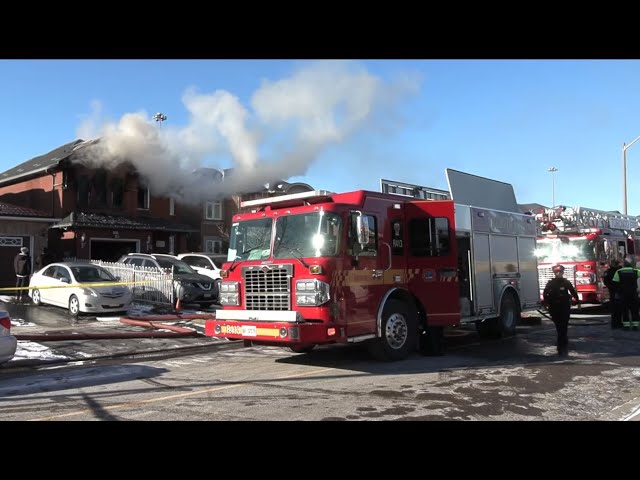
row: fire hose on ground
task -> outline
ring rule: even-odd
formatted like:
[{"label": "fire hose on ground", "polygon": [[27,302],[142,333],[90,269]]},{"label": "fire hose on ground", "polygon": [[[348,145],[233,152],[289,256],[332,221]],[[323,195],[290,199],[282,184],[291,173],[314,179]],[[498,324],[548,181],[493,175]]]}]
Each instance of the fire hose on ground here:
[{"label": "fire hose on ground", "polygon": [[[569,325],[574,326],[591,326],[604,325],[609,323],[609,319],[594,320],[589,322],[584,322],[576,323],[571,321],[571,316],[570,318]],[[550,320],[552,320],[550,316],[547,311],[545,311],[538,309],[537,312],[543,316]]]}]

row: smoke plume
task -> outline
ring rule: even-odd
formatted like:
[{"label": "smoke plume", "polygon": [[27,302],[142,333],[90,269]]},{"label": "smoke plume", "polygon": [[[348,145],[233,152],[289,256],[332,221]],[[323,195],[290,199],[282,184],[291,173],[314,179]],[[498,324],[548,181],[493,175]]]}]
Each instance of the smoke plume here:
[{"label": "smoke plume", "polygon": [[[273,81],[265,80],[253,94],[248,108],[232,93],[220,89],[208,94],[189,87],[181,98],[189,116],[187,126],[158,125],[147,112],[127,113],[116,122],[101,120],[101,105],[95,102],[91,114],[78,129],[79,138],[92,141],[77,151],[81,162],[90,166],[112,168],[124,162],[131,163],[156,195],[170,194],[187,203],[199,203],[206,199],[222,198],[231,194],[260,190],[264,184],[303,175],[311,164],[326,147],[347,141],[350,136],[369,128],[384,127],[385,119],[393,119],[400,101],[417,91],[419,81],[410,77],[388,82],[372,74],[359,64],[345,60],[308,63],[288,77]],[[209,165],[212,156],[229,158],[234,166],[223,182],[215,182],[200,169]]]}]

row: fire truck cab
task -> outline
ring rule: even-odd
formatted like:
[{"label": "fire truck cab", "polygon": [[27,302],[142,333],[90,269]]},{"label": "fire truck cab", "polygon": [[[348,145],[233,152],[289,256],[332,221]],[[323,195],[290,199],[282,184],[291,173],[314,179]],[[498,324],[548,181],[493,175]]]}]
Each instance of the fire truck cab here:
[{"label": "fire truck cab", "polygon": [[[535,218],[515,211],[511,205],[507,211],[475,205],[458,204],[451,200],[418,200],[397,195],[361,190],[345,193],[318,191],[249,201],[242,204],[244,211],[233,217],[228,260],[221,272],[220,300],[223,307],[205,325],[205,335],[245,340],[245,344],[281,345],[297,352],[309,351],[318,344],[366,342],[374,357],[383,360],[402,360],[417,349],[427,354],[443,354],[444,328],[474,321],[483,336],[514,335],[521,311],[538,306],[538,279],[534,254],[536,237]],[[465,178],[463,173],[447,170],[448,175],[454,173]]]},{"label": "fire truck cab", "polygon": [[572,207],[560,206],[553,208],[545,208],[534,212],[539,230],[536,252],[541,297],[546,283],[553,277],[552,268],[554,264],[562,264],[565,268],[564,276],[575,286],[581,302],[599,304],[609,300],[609,293],[602,281],[604,273],[614,258],[622,262],[626,255],[640,256],[640,231],[637,217],[582,207]]}]

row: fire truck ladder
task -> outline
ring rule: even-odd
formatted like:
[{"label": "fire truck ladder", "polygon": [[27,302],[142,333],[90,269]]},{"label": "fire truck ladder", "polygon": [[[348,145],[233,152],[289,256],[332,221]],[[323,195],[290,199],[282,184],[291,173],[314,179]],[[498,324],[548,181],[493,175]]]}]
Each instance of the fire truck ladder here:
[{"label": "fire truck ladder", "polygon": [[610,212],[592,209],[584,207],[572,207],[561,206],[554,208],[548,208],[534,213],[540,229],[544,233],[550,233],[556,230],[560,232],[592,228],[632,231],[637,230],[640,226],[639,218],[634,216],[625,215],[617,212]]}]

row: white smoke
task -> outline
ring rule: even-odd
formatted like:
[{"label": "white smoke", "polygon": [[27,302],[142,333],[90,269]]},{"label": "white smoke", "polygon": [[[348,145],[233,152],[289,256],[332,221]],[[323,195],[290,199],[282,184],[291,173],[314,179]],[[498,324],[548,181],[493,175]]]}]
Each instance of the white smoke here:
[{"label": "white smoke", "polygon": [[[252,96],[249,110],[231,93],[221,89],[208,94],[189,87],[181,99],[189,114],[189,123],[185,126],[157,125],[147,112],[127,113],[118,122],[98,121],[101,114],[101,104],[93,104],[93,111],[78,129],[79,137],[85,140],[100,139],[78,151],[82,163],[110,168],[125,162],[132,164],[149,185],[153,194],[172,194],[191,204],[231,194],[259,190],[266,182],[304,175],[308,167],[327,146],[346,141],[351,135],[368,127],[383,127],[384,119],[392,119],[400,101],[416,91],[419,83],[415,78],[403,77],[398,81],[386,82],[370,73],[361,65],[348,61],[326,61],[307,64],[289,77],[274,81],[264,80]],[[211,155],[227,155],[233,160],[233,172],[220,183],[193,172],[204,166]]]}]

